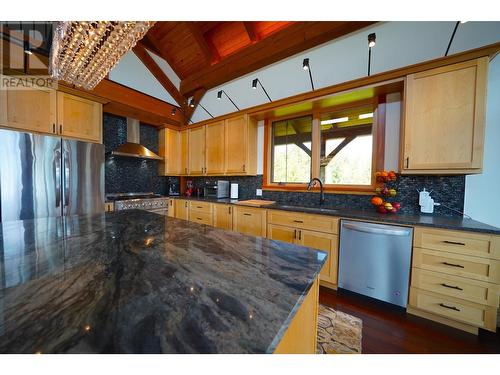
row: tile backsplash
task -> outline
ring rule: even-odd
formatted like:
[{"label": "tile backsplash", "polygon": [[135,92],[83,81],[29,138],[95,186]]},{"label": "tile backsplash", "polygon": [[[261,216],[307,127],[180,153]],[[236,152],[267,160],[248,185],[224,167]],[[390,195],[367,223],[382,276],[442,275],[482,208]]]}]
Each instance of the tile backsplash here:
[{"label": "tile backsplash", "polygon": [[[106,152],[105,175],[105,193],[152,192],[159,194],[167,194],[168,188],[168,182],[166,177],[158,176],[158,160],[139,159],[126,157],[112,156],[107,154],[126,142],[127,136],[126,118],[104,113],[103,120],[103,138]],[[157,129],[152,126],[141,124],[140,129],[140,142],[146,147],[154,152],[158,153],[158,145],[159,141]]]},{"label": "tile backsplash", "polygon": [[[398,176],[398,180],[387,185],[396,189],[398,193],[394,200],[401,203],[401,213],[416,214],[420,212],[420,207],[418,203],[418,191],[425,187],[428,191],[432,191],[431,196],[442,205],[435,207],[435,214],[450,216],[462,216],[458,211],[463,212],[464,206],[465,176]],[[219,179],[226,180],[239,184],[239,199],[261,198],[256,196],[256,189],[262,188],[262,175],[243,177],[192,177],[195,187],[202,187],[206,181],[213,181]],[[315,207],[319,205],[319,193],[271,191],[263,191],[262,199],[273,200],[283,204]],[[371,195],[338,194],[330,193],[325,193],[325,207],[364,210],[374,210],[370,203]]]}]

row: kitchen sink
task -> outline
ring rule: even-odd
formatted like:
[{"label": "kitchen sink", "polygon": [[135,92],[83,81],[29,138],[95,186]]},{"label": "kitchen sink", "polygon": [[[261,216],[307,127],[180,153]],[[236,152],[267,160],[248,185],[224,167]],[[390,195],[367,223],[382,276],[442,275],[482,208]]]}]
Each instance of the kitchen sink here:
[{"label": "kitchen sink", "polygon": [[296,206],[292,205],[281,205],[277,204],[276,206],[277,208],[281,208],[286,210],[290,210],[303,211],[320,213],[322,212],[335,214],[340,212],[342,210],[336,209],[325,208],[313,207]]}]

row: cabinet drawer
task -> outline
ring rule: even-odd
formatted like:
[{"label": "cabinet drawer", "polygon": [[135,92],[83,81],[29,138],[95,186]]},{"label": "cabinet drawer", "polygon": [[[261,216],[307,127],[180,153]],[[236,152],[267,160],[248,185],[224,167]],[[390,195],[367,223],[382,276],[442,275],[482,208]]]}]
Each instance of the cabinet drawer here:
[{"label": "cabinet drawer", "polygon": [[455,320],[494,331],[496,330],[496,317],[497,309],[493,307],[481,305],[452,297],[442,295],[411,287],[410,290],[410,296],[409,301],[410,305],[419,309],[426,311]]},{"label": "cabinet drawer", "polygon": [[190,210],[193,211],[207,213],[211,213],[212,211],[212,203],[206,202],[194,201],[190,201]]},{"label": "cabinet drawer", "polygon": [[233,229],[238,232],[249,235],[257,236],[266,237],[267,228],[266,221],[266,210],[264,209],[247,207],[239,206],[234,206],[233,223]]},{"label": "cabinet drawer", "polygon": [[441,273],[413,268],[412,271],[411,286],[424,290],[458,298],[477,303],[494,307],[497,307],[499,303],[499,286],[497,285],[475,280],[463,278],[464,277],[453,276]]},{"label": "cabinet drawer", "polygon": [[416,227],[414,233],[414,246],[417,247],[435,250],[439,250],[461,254],[496,259],[500,259],[500,237],[491,235],[480,234],[467,232],[430,229]]},{"label": "cabinet drawer", "polygon": [[498,284],[500,281],[500,262],[484,258],[474,257],[451,253],[418,248],[414,248],[413,259],[413,267],[474,279]]},{"label": "cabinet drawer", "polygon": [[190,211],[189,215],[189,219],[190,221],[198,223],[212,226],[213,224],[213,220],[212,215],[211,213],[192,211]]},{"label": "cabinet drawer", "polygon": [[293,212],[274,210],[268,210],[268,222],[273,224],[289,226],[334,234],[338,234],[338,223],[339,219],[335,217],[331,217],[324,215],[305,214]]}]

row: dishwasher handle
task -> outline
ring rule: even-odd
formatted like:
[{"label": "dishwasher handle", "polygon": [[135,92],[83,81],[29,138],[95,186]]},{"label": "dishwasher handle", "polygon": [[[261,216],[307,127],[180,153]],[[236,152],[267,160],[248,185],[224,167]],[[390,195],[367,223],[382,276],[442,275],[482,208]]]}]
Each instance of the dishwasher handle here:
[{"label": "dishwasher handle", "polygon": [[370,227],[362,225],[358,225],[351,223],[342,223],[342,227],[356,231],[374,234],[388,235],[395,236],[407,236],[410,234],[410,230],[406,229],[386,229]]}]

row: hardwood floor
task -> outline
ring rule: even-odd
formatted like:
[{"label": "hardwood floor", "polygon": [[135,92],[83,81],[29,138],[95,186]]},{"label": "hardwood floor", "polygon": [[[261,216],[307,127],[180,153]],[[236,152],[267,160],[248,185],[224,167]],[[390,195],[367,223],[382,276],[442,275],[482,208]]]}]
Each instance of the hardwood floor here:
[{"label": "hardwood floor", "polygon": [[422,353],[426,354],[479,353],[500,353],[500,332],[494,333],[481,330],[479,336],[474,335],[428,320],[407,314],[403,309],[348,292],[342,291],[336,291],[321,287],[319,301],[323,304],[362,319],[363,323],[362,353],[381,354],[405,354]]}]

